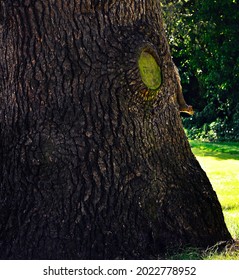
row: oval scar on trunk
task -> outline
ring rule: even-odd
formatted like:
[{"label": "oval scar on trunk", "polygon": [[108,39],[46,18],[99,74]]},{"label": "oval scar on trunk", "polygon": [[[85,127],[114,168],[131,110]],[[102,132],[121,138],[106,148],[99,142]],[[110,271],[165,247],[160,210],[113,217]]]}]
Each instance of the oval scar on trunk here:
[{"label": "oval scar on trunk", "polygon": [[143,82],[147,87],[148,88],[152,90],[158,90],[162,82],[161,71],[161,70],[158,64],[155,59],[150,53],[146,51],[142,51],[138,60],[138,64],[140,72],[141,77]]}]

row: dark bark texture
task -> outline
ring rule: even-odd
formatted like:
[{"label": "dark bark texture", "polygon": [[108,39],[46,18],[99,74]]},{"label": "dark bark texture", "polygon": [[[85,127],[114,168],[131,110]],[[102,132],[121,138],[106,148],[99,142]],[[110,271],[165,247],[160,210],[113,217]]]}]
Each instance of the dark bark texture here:
[{"label": "dark bark texture", "polygon": [[[160,257],[168,248],[186,246],[206,247],[221,241],[229,241],[231,237],[225,225],[221,207],[208,179],[192,153],[182,126],[176,95],[178,87],[174,67],[163,28],[159,1],[149,0],[106,1],[82,0],[65,1],[61,0],[0,0],[0,154],[0,259],[143,259]],[[158,90],[150,90],[142,83],[138,67],[138,57],[142,49],[147,49],[153,54],[162,72],[162,84]]]}]

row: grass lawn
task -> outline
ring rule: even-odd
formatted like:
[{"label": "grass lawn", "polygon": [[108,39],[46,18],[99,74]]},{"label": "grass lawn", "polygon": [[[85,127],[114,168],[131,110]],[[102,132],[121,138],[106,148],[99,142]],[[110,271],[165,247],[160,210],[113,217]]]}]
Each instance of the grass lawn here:
[{"label": "grass lawn", "polygon": [[[196,141],[190,141],[193,153],[194,153],[202,167],[207,174],[222,206],[226,224],[233,238],[239,240],[239,143],[207,143]],[[215,253],[215,250],[205,254],[205,259],[239,259],[239,250],[220,254]]]}]

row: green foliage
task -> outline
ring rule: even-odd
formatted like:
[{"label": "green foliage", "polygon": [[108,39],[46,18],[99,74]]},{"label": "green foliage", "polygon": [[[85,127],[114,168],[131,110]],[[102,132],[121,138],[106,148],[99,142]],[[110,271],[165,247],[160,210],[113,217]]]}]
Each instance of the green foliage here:
[{"label": "green foliage", "polygon": [[[188,103],[193,105],[198,114],[195,114],[193,122],[186,120],[184,124],[191,131],[190,136],[195,139],[204,139],[217,140],[222,138],[235,140],[239,138],[239,52],[238,41],[239,19],[239,0],[172,0],[170,1],[162,0],[162,4],[165,18],[165,23],[173,57],[181,75],[184,94]],[[206,123],[206,127],[202,126]]]},{"label": "green foliage", "polygon": [[205,117],[202,111],[201,113],[197,113],[197,116],[193,119],[186,119],[183,121],[186,128],[186,132],[189,139],[195,140],[206,141],[220,141],[229,140],[234,141],[239,139],[239,131],[232,126],[231,126],[227,123],[226,119],[222,120],[219,117],[215,120],[211,120],[211,122],[205,121]]}]

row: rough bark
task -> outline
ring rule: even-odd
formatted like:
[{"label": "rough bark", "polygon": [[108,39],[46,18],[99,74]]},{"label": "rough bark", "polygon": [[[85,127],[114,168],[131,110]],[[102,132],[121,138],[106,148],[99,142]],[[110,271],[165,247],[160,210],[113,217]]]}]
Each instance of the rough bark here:
[{"label": "rough bark", "polygon": [[[206,175],[193,155],[183,129],[176,97],[178,86],[175,71],[163,29],[159,1],[91,1],[35,0],[3,1],[1,1],[0,49],[0,139],[1,143],[0,206],[0,258],[7,259],[111,259],[118,258],[137,259],[157,258],[170,247],[191,246],[205,247],[220,241],[229,241],[231,237],[225,225],[220,204]],[[141,50],[146,48],[152,51],[162,71],[162,84],[157,91],[147,89],[141,79],[137,62]]]}]

